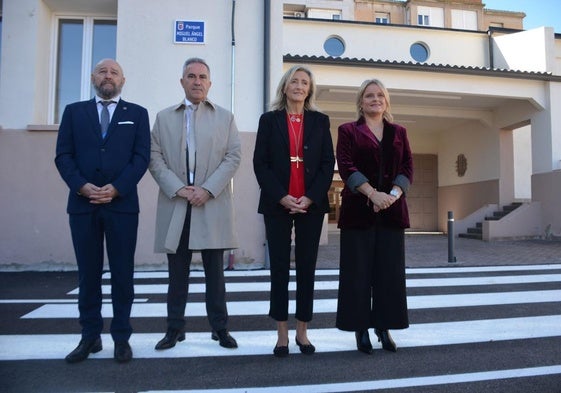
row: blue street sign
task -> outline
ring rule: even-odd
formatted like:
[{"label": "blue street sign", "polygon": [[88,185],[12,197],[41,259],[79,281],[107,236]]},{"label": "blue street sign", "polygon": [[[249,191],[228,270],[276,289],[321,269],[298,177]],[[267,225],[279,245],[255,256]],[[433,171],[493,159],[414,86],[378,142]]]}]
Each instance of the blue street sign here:
[{"label": "blue street sign", "polygon": [[176,20],[174,27],[174,43],[191,44],[205,44],[205,22],[201,21],[192,21]]}]

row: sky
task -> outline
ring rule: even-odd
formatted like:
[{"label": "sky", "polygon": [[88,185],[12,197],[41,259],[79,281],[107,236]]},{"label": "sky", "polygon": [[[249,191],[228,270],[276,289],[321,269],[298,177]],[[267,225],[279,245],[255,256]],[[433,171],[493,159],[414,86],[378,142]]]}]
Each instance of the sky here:
[{"label": "sky", "polygon": [[523,20],[523,28],[527,30],[543,26],[553,27],[555,33],[561,33],[561,0],[482,0],[482,3],[485,4],[485,8],[489,9],[509,11],[523,12],[527,15]]}]

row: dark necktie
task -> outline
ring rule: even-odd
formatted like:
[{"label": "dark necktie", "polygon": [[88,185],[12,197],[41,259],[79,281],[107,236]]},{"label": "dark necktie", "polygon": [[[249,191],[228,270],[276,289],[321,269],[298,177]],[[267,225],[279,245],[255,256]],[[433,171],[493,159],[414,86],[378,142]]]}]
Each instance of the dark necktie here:
[{"label": "dark necktie", "polygon": [[105,138],[106,136],[110,121],[110,117],[108,109],[108,105],[109,105],[114,102],[112,101],[101,101],[102,107],[100,120],[101,128],[101,132],[102,138]]}]

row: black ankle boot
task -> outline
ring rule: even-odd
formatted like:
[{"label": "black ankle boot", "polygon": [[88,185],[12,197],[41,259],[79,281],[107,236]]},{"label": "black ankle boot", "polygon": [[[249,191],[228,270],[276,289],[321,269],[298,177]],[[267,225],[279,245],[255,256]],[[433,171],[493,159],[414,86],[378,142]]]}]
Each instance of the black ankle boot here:
[{"label": "black ankle boot", "polygon": [[355,334],[357,345],[357,349],[362,352],[368,354],[372,354],[373,350],[373,349],[369,336],[368,330],[363,330],[355,332]]},{"label": "black ankle boot", "polygon": [[375,333],[378,338],[378,342],[381,342],[382,346],[383,349],[388,351],[395,352],[397,351],[396,345],[391,336],[388,330],[383,330],[375,329]]}]

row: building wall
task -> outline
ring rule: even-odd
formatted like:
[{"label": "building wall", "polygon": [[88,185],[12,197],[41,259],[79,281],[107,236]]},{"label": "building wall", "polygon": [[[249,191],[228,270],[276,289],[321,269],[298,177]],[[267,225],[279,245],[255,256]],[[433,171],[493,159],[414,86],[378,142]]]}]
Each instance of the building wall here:
[{"label": "building wall", "polygon": [[453,212],[455,220],[460,220],[467,216],[473,212],[488,204],[494,204],[499,198],[499,180],[493,180],[447,186],[440,186],[438,190],[438,227],[440,231],[447,232],[447,215],[449,211]]},{"label": "building wall", "polygon": [[[50,12],[41,0],[27,0],[15,1],[3,0],[2,67],[0,77],[0,123],[3,128],[24,128],[29,124],[46,123],[48,96],[50,32]],[[27,102],[29,105],[20,105],[15,111],[13,103]],[[9,34],[16,31],[18,34]]]},{"label": "building wall", "polygon": [[[214,2],[203,3],[193,0],[197,7],[187,7],[184,0],[168,1],[165,8],[152,1],[118,0],[118,17],[117,59],[123,67],[127,79],[122,97],[147,107],[152,123],[158,110],[179,102],[184,95],[179,82],[182,65],[186,58],[194,56],[205,58],[211,67],[212,87],[208,98],[224,107],[233,110],[242,139],[243,157],[241,166],[233,182],[238,232],[242,233],[239,250],[235,252],[236,262],[244,266],[264,265],[264,233],[262,219],[256,212],[258,189],[252,170],[251,159],[258,119],[264,107],[263,84],[263,3],[258,0],[237,2],[235,29],[237,36],[235,48],[232,50],[230,22],[232,2],[224,0],[221,8]],[[3,5],[3,35],[10,38],[4,40],[0,83],[0,180],[4,186],[0,190],[0,221],[11,226],[0,238],[0,266],[65,269],[75,267],[66,211],[67,188],[59,176],[53,162],[55,149],[57,125],[47,125],[53,26],[56,13],[40,0],[4,0]],[[153,253],[155,214],[157,186],[148,172],[139,183],[141,209],[136,260],[138,268],[164,266],[165,255]],[[206,45],[179,45],[172,42],[173,23],[177,19],[206,21]],[[283,19],[276,17],[275,30],[279,31]],[[280,70],[283,62],[280,57],[272,67]]]},{"label": "building wall", "polygon": [[482,24],[486,30],[489,26],[493,26],[500,27],[510,29],[523,29],[523,19],[526,15],[522,12],[515,13],[488,9],[483,12],[482,18]]},{"label": "building wall", "polygon": [[[500,161],[499,152],[499,132],[492,129],[480,127],[477,128],[473,125],[462,128],[449,131],[451,132],[441,134],[438,143],[439,187],[444,187],[462,184],[469,184],[499,179]],[[467,169],[464,175],[460,176],[457,172],[457,158],[461,154],[467,158]]]},{"label": "building wall", "polygon": [[544,233],[550,233],[554,235],[558,238],[561,236],[561,215],[559,211],[559,195],[561,195],[561,170],[555,170],[551,172],[532,175],[532,194],[536,200],[541,202],[542,207],[543,229]]},{"label": "building wall", "polygon": [[541,27],[534,29],[511,34],[497,35],[494,38],[494,46],[495,50],[494,67],[501,69],[514,69],[524,71],[554,72],[556,64],[552,55],[554,52],[555,42],[553,29],[549,27]]},{"label": "building wall", "polygon": [[531,126],[524,126],[513,131],[514,157],[514,165],[515,187],[514,192],[515,200],[531,200],[531,170],[532,166],[531,147]]},{"label": "building wall", "polygon": [[[78,0],[70,3],[56,0],[4,0],[2,58],[0,77],[0,219],[6,228],[0,237],[0,267],[49,268],[75,268],[66,212],[67,189],[53,165],[57,126],[47,124],[52,82],[54,16],[53,6],[81,5],[91,13],[118,18],[117,59],[123,66],[127,80],[122,97],[147,106],[152,122],[160,109],[179,102],[183,96],[179,81],[183,61],[190,56],[204,57],[211,65],[213,86],[209,97],[219,105],[233,109],[242,138],[243,160],[233,183],[240,247],[235,253],[235,260],[242,266],[262,266],[265,259],[263,220],[256,212],[258,189],[253,173],[251,160],[258,119],[270,97],[264,97],[267,84],[272,95],[284,69],[283,54],[324,56],[323,41],[331,35],[338,34],[349,44],[344,57],[368,58],[410,63],[409,47],[416,39],[428,43],[431,49],[429,62],[474,67],[488,67],[487,35],[481,33],[393,26],[282,20],[282,2],[271,1],[271,50],[268,58],[264,57],[263,2],[256,0],[236,1],[236,46],[232,48],[230,30],[230,1],[222,0],[222,8],[211,2],[169,0],[163,8],[158,2],[133,0],[95,1]],[[561,83],[522,79],[358,66],[313,65],[318,84],[336,87],[357,87],[366,77],[379,76],[392,90],[439,94],[445,93],[504,98],[506,103],[490,110],[464,111],[461,107],[432,109],[427,115],[441,118],[440,126],[432,132],[409,134],[414,154],[437,155],[438,175],[439,226],[448,210],[454,210],[459,217],[487,203],[500,200],[500,131],[531,125],[532,198],[541,201],[555,232],[561,232],[561,213],[556,198],[561,156],[561,113],[552,110],[561,102]],[[147,173],[139,184],[141,208],[137,260],[138,268],[161,267],[166,256],[152,253],[157,185]],[[530,38],[523,48],[535,47],[540,59],[533,64],[558,73],[561,68],[561,45],[549,29],[539,29],[519,38]],[[171,42],[174,19],[190,19],[207,22],[207,43],[203,45],[176,45]],[[505,63],[522,67],[524,63],[513,63],[515,47],[505,38],[494,48],[503,54]],[[468,172],[460,179],[455,172],[455,160],[460,152],[468,157]],[[394,107],[394,113],[401,116],[428,112],[420,105]],[[450,126],[446,111],[461,112],[468,122],[460,126]],[[354,104],[334,102],[327,109]],[[264,67],[270,74],[269,80],[264,80]],[[74,8],[69,15],[85,11]]]},{"label": "building wall", "polygon": [[[510,29],[523,29],[524,12],[492,10],[484,8],[484,3],[480,0],[457,0],[453,2],[440,0],[411,0],[407,1],[361,0],[357,0],[355,6],[355,21],[375,22],[375,12],[390,13],[390,23],[395,24],[404,24],[417,25],[417,21],[418,7],[429,7],[442,9],[444,19],[443,28],[452,28],[452,10],[466,10],[475,11],[477,15],[477,30],[482,31],[487,31],[490,26],[498,26]],[[409,12],[411,21],[406,20]]]},{"label": "building wall", "polygon": [[376,17],[377,12],[390,14],[390,24],[406,24],[405,15],[405,11],[403,3],[397,3],[393,1],[381,1],[357,0],[355,4],[355,10],[354,17],[356,21],[374,22]]},{"label": "building wall", "polygon": [[[328,56],[323,47],[326,39],[333,36],[341,37],[346,46],[346,51],[340,56],[348,58],[371,58],[377,60],[386,60],[400,62],[409,62],[413,60],[410,54],[410,46],[417,42],[422,42],[429,48],[430,54],[427,63],[458,65],[470,64],[474,67],[488,67],[487,35],[483,33],[458,31],[449,31],[444,34],[438,30],[430,29],[412,30],[406,27],[376,24],[355,25],[351,24],[336,24],[324,21],[285,20],[283,53],[293,54],[301,52],[305,46],[308,56]],[[302,40],[301,36],[307,36],[306,40]],[[314,34],[309,34],[311,28]],[[450,46],[451,41],[456,43]]]}]

